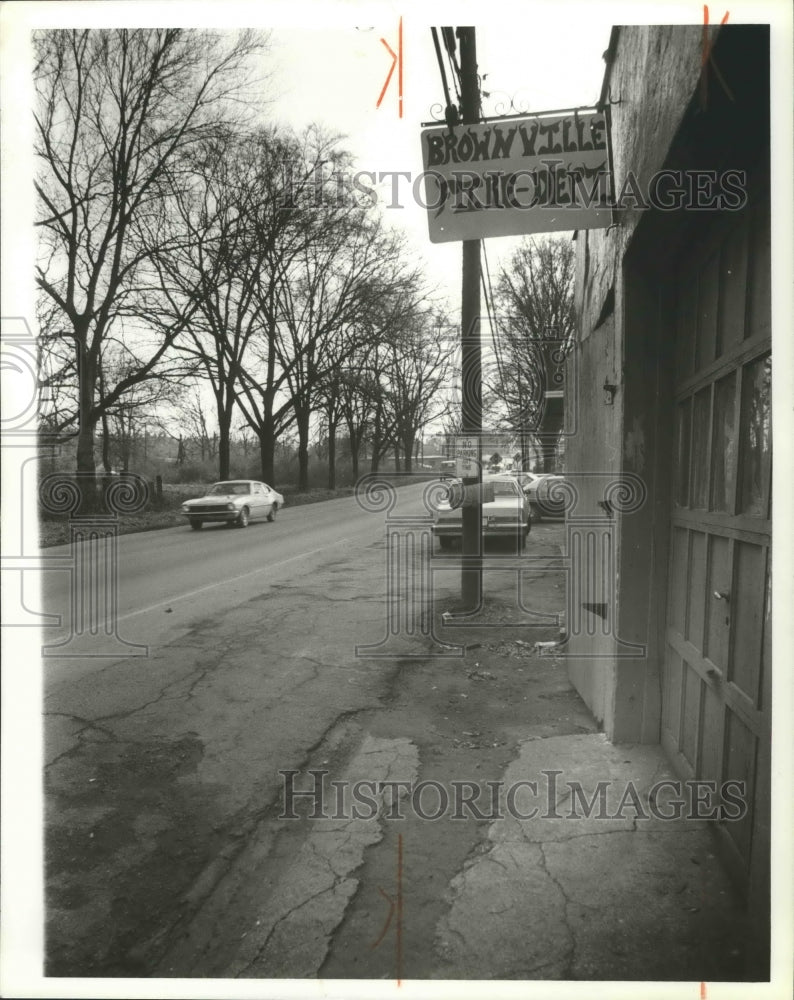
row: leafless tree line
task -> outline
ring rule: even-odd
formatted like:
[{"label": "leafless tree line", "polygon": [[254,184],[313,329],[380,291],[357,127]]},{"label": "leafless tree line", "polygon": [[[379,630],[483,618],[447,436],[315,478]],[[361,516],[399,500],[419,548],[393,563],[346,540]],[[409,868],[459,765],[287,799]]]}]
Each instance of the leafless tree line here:
[{"label": "leafless tree line", "polygon": [[94,473],[98,428],[105,447],[111,433],[129,442],[137,413],[187,407],[186,386],[200,379],[214,398],[219,477],[229,476],[231,430],[240,417],[258,442],[262,478],[272,482],[277,443],[287,431],[298,439],[299,487],[307,486],[310,432],[320,418],[327,434],[332,481],[337,432],[345,429],[355,472],[366,439],[375,468],[388,448],[399,450],[409,470],[417,435],[438,403],[449,363],[423,276],[400,237],[388,230],[370,204],[362,205],[348,185],[349,159],[337,138],[314,126],[301,134],[264,122],[255,70],[265,59],[268,39],[256,33],[155,30],[46,30],[35,34],[36,133],[39,252],[37,264],[42,390],[50,396],[47,431],[77,436],[77,472]]},{"label": "leafless tree line", "polygon": [[573,347],[575,336],[574,286],[575,252],[570,237],[546,236],[538,238],[524,238],[500,271],[495,291],[494,342],[495,362],[484,387],[485,401],[495,423],[517,434],[521,442],[522,464],[527,468],[529,440],[533,440],[541,454],[543,471],[551,471],[564,419],[562,398],[551,399],[546,393],[563,390],[565,362]]}]

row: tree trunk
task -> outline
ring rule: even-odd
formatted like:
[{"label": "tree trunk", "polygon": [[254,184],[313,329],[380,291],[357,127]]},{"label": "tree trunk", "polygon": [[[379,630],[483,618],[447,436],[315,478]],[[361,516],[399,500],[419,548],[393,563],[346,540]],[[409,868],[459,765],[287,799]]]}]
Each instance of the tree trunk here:
[{"label": "tree trunk", "polygon": [[336,456],[336,422],[329,421],[328,436],[328,486],[329,490],[336,490],[336,470],[335,466]]},{"label": "tree trunk", "polygon": [[298,434],[298,492],[306,492],[308,488],[309,442],[309,427],[310,413],[308,409],[296,409],[296,423]]},{"label": "tree trunk", "polygon": [[218,445],[219,477],[221,480],[228,479],[230,475],[230,435],[231,413],[219,415],[219,436]]},{"label": "tree trunk", "polygon": [[413,454],[415,442],[415,439],[413,435],[406,435],[406,436],[403,442],[405,459],[405,473],[411,473],[413,468]]},{"label": "tree trunk", "polygon": [[528,435],[523,426],[520,432],[521,462],[522,471],[531,471],[530,467],[531,461]]},{"label": "tree trunk", "polygon": [[275,455],[275,436],[273,432],[271,424],[267,423],[258,428],[258,433],[260,456],[261,475],[263,480],[271,486],[275,485],[274,465]]},{"label": "tree trunk", "polygon": [[80,350],[79,367],[80,380],[79,391],[79,427],[77,443],[77,473],[86,473],[94,475],[96,471],[94,451],[95,420],[93,412],[96,377],[96,367],[94,362],[87,356],[87,352]]},{"label": "tree trunk", "polygon": [[86,514],[95,512],[97,508],[97,495],[95,478],[96,470],[94,454],[95,418],[93,412],[96,378],[97,374],[96,365],[83,348],[78,347],[79,393],[79,426],[77,440],[76,469],[78,474],[78,488],[80,492],[80,513]]},{"label": "tree trunk", "polygon": [[110,474],[111,470],[110,455],[110,437],[108,420],[106,412],[103,412],[101,419],[102,429],[102,463],[105,474]]},{"label": "tree trunk", "polygon": [[377,428],[371,441],[372,453],[370,469],[371,473],[377,473],[379,469],[381,454],[381,441],[379,431]]},{"label": "tree trunk", "polygon": [[[110,458],[110,441],[109,424],[107,411],[103,408],[101,417],[102,435],[102,461],[104,472],[109,475],[111,471]],[[102,366],[100,361],[98,368],[98,379],[99,383],[100,399],[104,401],[105,390]],[[123,414],[121,419],[123,422]]]}]

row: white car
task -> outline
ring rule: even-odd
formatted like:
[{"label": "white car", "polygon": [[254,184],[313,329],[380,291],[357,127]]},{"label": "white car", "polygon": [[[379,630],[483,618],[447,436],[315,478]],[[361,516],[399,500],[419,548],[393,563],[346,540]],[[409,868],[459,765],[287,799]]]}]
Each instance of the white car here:
[{"label": "white car", "polygon": [[549,492],[555,483],[565,481],[565,477],[559,474],[522,472],[515,474],[530,502],[533,519],[540,521],[543,517],[550,518],[560,518],[564,516],[564,498],[553,499]]},{"label": "white car", "polygon": [[253,520],[265,518],[273,522],[280,507],[284,505],[284,497],[263,482],[246,480],[233,480],[215,483],[203,497],[186,501],[182,504],[181,511],[187,518],[192,529],[197,530],[201,529],[204,523],[224,523],[244,528]]},{"label": "white car", "polygon": [[[483,492],[494,497],[482,503],[482,533],[485,538],[500,538],[515,539],[520,550],[524,548],[531,526],[530,503],[513,474],[503,474],[484,476]],[[454,540],[462,538],[462,518],[461,507],[463,496],[463,488],[460,480],[453,480],[448,483],[448,499],[438,504],[432,531],[442,549],[450,549]]]}]

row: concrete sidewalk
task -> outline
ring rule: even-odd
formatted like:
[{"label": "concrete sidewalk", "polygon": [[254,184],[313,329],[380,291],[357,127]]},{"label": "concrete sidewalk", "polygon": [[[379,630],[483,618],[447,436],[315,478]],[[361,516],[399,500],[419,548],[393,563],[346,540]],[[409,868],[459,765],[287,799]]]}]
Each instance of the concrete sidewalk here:
[{"label": "concrete sidewalk", "polygon": [[[748,947],[751,934],[744,908],[718,858],[708,821],[685,816],[691,808],[659,745],[611,745],[602,732],[556,734],[565,729],[562,711],[554,723],[526,727],[515,756],[503,773],[497,814],[479,848],[447,886],[448,912],[437,924],[435,944],[439,978],[488,979],[741,981],[767,977],[766,969],[758,970]],[[484,573],[485,608],[466,627],[467,658],[481,653],[497,625],[503,642],[514,641],[536,614],[549,615],[562,608],[562,575],[552,571],[525,573],[518,608],[513,574],[491,570]],[[540,652],[554,664],[557,686],[564,684],[565,662],[547,639],[525,662],[531,670]],[[535,529],[535,554],[551,556],[556,547],[550,537],[546,553]],[[442,628],[440,635],[461,641],[463,628]],[[550,692],[536,688],[532,696],[543,700]]]}]

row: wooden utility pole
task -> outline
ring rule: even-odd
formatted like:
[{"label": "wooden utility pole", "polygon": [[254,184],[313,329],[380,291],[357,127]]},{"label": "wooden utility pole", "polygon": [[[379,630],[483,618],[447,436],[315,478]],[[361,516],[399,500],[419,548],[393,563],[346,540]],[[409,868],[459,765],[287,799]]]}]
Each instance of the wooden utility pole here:
[{"label": "wooden utility pole", "polygon": [[[464,240],[462,247],[462,296],[461,313],[462,381],[462,432],[471,435],[478,441],[477,454],[478,458],[476,478],[463,479],[463,486],[471,487],[464,493],[475,494],[474,502],[465,502],[462,511],[462,549],[461,594],[464,611],[476,610],[481,605],[482,591],[481,469],[482,455],[481,433],[482,427],[481,355],[480,322],[480,240]],[[475,27],[459,27],[457,31],[460,47],[460,67],[461,87],[460,110],[462,124],[476,124],[480,116],[475,34]]]}]

